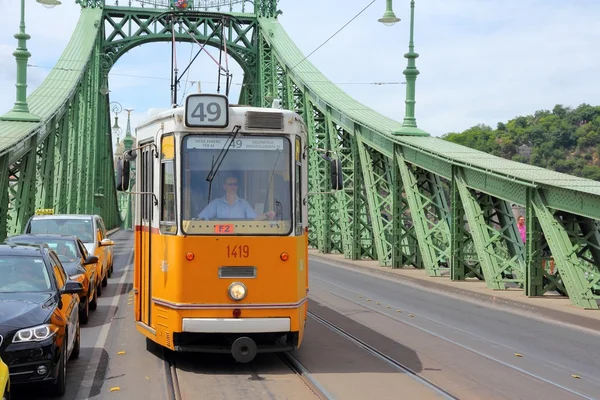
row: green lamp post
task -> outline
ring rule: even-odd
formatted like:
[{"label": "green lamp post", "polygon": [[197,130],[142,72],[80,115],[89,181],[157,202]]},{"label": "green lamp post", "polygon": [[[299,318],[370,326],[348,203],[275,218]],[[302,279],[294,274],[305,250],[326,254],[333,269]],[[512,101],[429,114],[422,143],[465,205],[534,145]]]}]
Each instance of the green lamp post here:
[{"label": "green lamp post", "polygon": [[[13,36],[18,40],[18,46],[13,54],[16,58],[17,68],[16,99],[15,105],[11,111],[4,115],[0,116],[0,120],[11,121],[36,122],[40,121],[39,117],[30,113],[27,101],[27,61],[31,55],[26,47],[26,41],[31,38],[25,31],[25,0],[21,0],[20,23],[20,31]],[[57,0],[35,0],[49,9],[62,3]]]},{"label": "green lamp post", "polygon": [[[404,56],[408,61],[407,68],[403,71],[406,81],[406,85],[405,116],[400,130],[392,133],[399,135],[429,135],[424,131],[417,127],[415,115],[415,95],[416,79],[419,74],[415,61],[419,54],[414,51],[414,13],[415,1],[411,0],[410,4],[411,5],[409,51]],[[400,20],[394,13],[392,9],[392,0],[386,0],[386,10],[383,17],[377,20],[387,26],[393,25]]]}]

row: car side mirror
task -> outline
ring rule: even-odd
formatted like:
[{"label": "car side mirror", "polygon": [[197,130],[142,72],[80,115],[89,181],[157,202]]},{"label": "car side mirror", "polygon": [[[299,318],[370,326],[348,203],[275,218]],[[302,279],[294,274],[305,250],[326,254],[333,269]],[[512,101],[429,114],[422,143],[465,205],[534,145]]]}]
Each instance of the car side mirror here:
[{"label": "car side mirror", "polygon": [[114,245],[114,241],[113,241],[110,239],[104,239],[100,242],[100,246],[110,246]]},{"label": "car side mirror", "polygon": [[98,257],[93,255],[89,255],[86,260],[85,259],[84,265],[88,265],[97,263],[99,261]]},{"label": "car side mirror", "polygon": [[64,288],[61,290],[61,294],[80,294],[82,293],[84,289],[83,285],[79,282],[70,280],[68,280],[65,284]]}]

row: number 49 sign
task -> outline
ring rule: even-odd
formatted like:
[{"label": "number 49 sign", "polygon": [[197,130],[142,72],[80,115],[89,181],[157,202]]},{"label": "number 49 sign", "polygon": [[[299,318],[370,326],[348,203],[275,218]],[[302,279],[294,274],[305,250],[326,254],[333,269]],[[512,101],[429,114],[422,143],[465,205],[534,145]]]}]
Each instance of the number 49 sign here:
[{"label": "number 49 sign", "polygon": [[189,127],[226,127],[229,123],[228,100],[226,96],[214,94],[191,94],[186,98],[185,111],[185,124]]}]

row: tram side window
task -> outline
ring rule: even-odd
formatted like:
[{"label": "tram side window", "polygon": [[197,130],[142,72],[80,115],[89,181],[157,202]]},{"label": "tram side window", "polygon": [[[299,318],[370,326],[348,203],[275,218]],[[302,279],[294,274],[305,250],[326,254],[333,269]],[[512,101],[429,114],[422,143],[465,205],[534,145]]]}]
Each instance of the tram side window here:
[{"label": "tram side window", "polygon": [[176,222],[175,184],[174,164],[172,160],[168,161],[163,161],[161,165],[161,184],[162,202],[160,224],[160,231],[166,233],[175,233],[177,229]]},{"label": "tram side window", "polygon": [[141,192],[143,193],[141,196],[141,216],[142,220],[149,221],[152,215],[153,200],[153,196],[147,193],[153,192],[153,157],[151,149],[145,149],[142,151],[141,166]]},{"label": "tram side window", "polygon": [[302,235],[302,178],[302,170],[301,155],[302,151],[300,138],[296,136],[295,143],[295,225],[296,225],[295,229],[296,235]]}]

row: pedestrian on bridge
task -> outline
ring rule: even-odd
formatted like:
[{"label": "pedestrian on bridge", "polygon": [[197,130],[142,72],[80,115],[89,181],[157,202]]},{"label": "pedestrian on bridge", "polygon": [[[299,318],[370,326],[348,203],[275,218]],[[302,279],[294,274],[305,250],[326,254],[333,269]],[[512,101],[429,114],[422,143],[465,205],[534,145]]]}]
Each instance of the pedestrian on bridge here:
[{"label": "pedestrian on bridge", "polygon": [[526,241],[526,229],[524,216],[519,216],[517,220],[517,225],[521,238],[524,244]]}]

